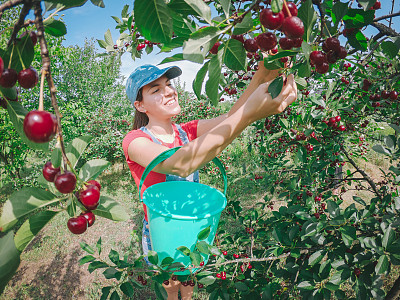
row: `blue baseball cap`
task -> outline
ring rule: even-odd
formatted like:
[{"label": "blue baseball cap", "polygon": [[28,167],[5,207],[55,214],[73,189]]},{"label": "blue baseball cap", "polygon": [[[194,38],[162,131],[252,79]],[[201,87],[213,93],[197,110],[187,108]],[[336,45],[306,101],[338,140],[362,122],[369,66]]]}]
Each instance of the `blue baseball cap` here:
[{"label": "blue baseball cap", "polygon": [[148,84],[156,80],[165,74],[170,80],[181,75],[183,71],[179,67],[175,66],[169,67],[163,69],[159,69],[159,68],[153,65],[142,65],[144,66],[137,67],[130,75],[127,80],[126,85],[126,90],[127,96],[133,105],[136,100],[139,89]]}]

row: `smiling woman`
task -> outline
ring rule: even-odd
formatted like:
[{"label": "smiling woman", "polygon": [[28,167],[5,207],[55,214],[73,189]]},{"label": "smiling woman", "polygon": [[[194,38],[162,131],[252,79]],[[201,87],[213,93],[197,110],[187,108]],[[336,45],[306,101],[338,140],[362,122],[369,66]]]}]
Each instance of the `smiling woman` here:
[{"label": "smiling woman", "polygon": [[[233,106],[229,112],[208,120],[195,120],[180,124],[173,123],[171,119],[182,111],[178,100],[178,94],[170,81],[182,73],[181,69],[175,66],[163,69],[158,68],[152,65],[144,65],[134,70],[127,80],[126,89],[127,95],[135,109],[134,127],[125,137],[122,144],[127,163],[138,188],[142,174],[151,161],[164,151],[178,146],[182,146],[176,153],[155,167],[147,176],[140,191],[141,196],[146,187],[162,182],[180,180],[199,182],[199,176],[198,169],[210,161],[231,143],[244,129],[255,121],[281,112],[297,98],[297,88],[292,74],[284,80],[285,84],[280,94],[273,99],[268,92],[268,86],[278,74],[277,70],[273,71],[267,70],[261,61],[258,70],[242,96]],[[181,291],[182,299],[191,299],[193,288],[189,285],[185,285],[171,279],[165,281],[163,286],[167,291],[169,299],[178,299],[178,290]],[[142,246],[145,256],[152,248],[149,233],[146,205],[144,205],[145,216],[143,222]]]}]

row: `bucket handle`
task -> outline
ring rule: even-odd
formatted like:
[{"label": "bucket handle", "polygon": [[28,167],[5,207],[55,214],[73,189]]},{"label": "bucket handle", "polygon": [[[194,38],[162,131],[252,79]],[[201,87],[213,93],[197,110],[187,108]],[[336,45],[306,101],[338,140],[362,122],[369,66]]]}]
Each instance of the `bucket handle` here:
[{"label": "bucket handle", "polygon": [[[172,156],[177,150],[181,148],[181,146],[177,147],[175,147],[167,150],[158,155],[157,157],[153,159],[145,169],[141,177],[140,183],[139,186],[139,197],[141,202],[143,202],[140,191],[141,193],[142,186],[147,176],[155,166]],[[224,195],[226,195],[227,187],[227,177],[225,169],[221,161],[216,157],[212,160],[220,170],[223,177],[224,183]]]}]

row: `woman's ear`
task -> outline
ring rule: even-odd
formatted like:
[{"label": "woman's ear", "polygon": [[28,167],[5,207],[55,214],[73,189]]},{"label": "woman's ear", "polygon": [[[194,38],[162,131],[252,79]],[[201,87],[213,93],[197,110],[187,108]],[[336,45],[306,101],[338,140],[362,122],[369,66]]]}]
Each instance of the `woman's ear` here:
[{"label": "woman's ear", "polygon": [[143,102],[141,101],[135,101],[134,104],[135,107],[139,112],[146,113],[146,109],[144,109],[143,104]]}]

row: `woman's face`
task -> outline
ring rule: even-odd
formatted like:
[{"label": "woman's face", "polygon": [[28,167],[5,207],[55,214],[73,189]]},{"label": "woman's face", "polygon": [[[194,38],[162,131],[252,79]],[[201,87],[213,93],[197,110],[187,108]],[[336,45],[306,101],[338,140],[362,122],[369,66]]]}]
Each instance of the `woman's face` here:
[{"label": "woman's face", "polygon": [[181,108],[178,102],[178,95],[175,89],[172,85],[169,79],[164,75],[158,79],[144,86],[142,90],[143,100],[135,102],[135,106],[139,111],[144,112],[150,117],[152,116],[168,118],[170,118],[180,113]]}]

